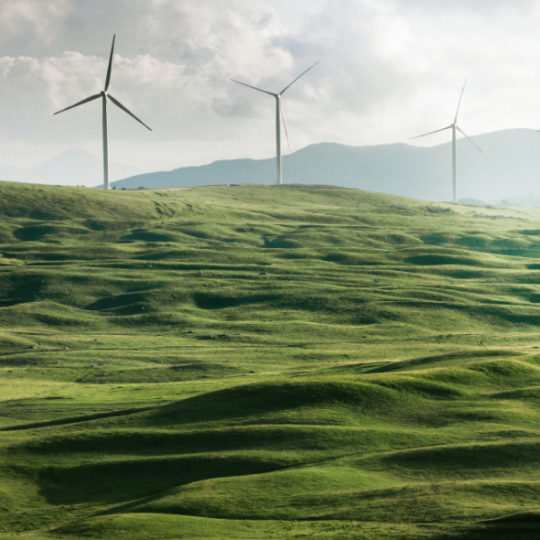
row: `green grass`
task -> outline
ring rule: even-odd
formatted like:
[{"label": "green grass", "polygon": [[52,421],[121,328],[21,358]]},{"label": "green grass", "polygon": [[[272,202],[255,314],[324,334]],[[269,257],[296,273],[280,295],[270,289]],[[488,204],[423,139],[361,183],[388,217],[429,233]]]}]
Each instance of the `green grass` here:
[{"label": "green grass", "polygon": [[[260,187],[202,188],[173,192],[88,190],[1,182],[0,193],[0,537],[11,539],[251,539],[330,538],[373,539],[529,539],[540,534],[540,211],[532,209],[481,210],[504,218],[475,217],[475,207],[443,205],[355,190]],[[431,212],[430,206],[449,208],[453,212]]]}]

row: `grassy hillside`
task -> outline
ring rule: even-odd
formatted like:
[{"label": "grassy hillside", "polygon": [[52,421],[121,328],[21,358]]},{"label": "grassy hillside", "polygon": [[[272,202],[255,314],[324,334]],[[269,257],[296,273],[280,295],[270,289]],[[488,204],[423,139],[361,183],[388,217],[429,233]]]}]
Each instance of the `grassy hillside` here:
[{"label": "grassy hillside", "polygon": [[536,538],[540,529],[540,273],[540,211],[441,205],[369,192],[306,186],[203,188],[172,192],[92,190],[0,183],[0,534],[9,539],[243,539],[338,538],[343,539]]}]

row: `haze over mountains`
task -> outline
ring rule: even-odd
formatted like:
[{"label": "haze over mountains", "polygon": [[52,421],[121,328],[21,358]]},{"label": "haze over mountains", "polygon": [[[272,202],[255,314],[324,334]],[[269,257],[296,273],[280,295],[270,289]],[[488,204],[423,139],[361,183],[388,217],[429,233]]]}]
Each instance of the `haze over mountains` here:
[{"label": "haze over mountains", "polygon": [[[310,145],[283,158],[284,183],[332,184],[345,187],[357,188],[430,200],[449,201],[452,195],[451,142],[432,147],[418,147],[402,143],[373,146],[354,147],[331,143]],[[534,202],[529,194],[540,192],[540,134],[531,129],[512,129],[471,137],[489,157],[487,161],[466,139],[459,139],[458,147],[460,199],[477,199],[488,201],[526,197],[525,201]],[[112,183],[116,188],[136,189],[140,187],[151,188],[178,186],[193,186],[209,184],[237,184],[244,183],[273,184],[275,180],[275,158],[260,160],[243,159],[220,161],[197,167],[186,167],[134,176]]]},{"label": "haze over mountains", "polygon": [[[19,182],[74,186],[83,185],[90,187],[96,186],[103,179],[103,163],[102,158],[79,149],[70,149],[39,165],[27,168],[19,168],[9,165],[0,165],[0,179]],[[137,167],[118,163],[109,162],[110,176],[114,179],[119,179],[137,174],[142,171]]]},{"label": "haze over mountains", "polygon": [[[357,147],[328,143],[311,145],[284,157],[284,183],[330,184],[438,201],[449,201],[452,194],[451,161],[451,142],[432,147],[418,147],[403,143]],[[497,203],[506,198],[510,203],[525,206],[540,206],[540,134],[531,129],[512,129],[472,137],[489,157],[489,162],[466,140],[460,138],[458,146],[460,200],[474,199]],[[275,158],[258,160],[246,159],[220,160],[207,165],[183,167],[168,171],[160,171],[140,174],[141,168],[117,163],[110,164],[113,187],[130,189],[204,185],[253,183],[270,185],[275,183]],[[73,148],[35,167],[22,169],[0,164],[0,179],[5,180],[49,184],[97,186],[102,178],[102,158]]]}]

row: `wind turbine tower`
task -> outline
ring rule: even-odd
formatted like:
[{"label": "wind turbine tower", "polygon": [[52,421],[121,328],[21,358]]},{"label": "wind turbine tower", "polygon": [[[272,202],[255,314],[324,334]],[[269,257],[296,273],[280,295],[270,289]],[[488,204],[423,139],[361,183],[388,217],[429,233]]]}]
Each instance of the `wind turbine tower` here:
[{"label": "wind turbine tower", "polygon": [[102,97],[102,113],[103,135],[103,162],[104,184],[105,189],[110,189],[108,162],[108,132],[107,109],[107,98],[109,100],[144,126],[151,131],[153,131],[116,99],[107,92],[110,84],[115,40],[115,36],[114,34],[104,89],[98,94],[89,97],[75,104],[55,113],[55,115],[78,106]]},{"label": "wind turbine tower", "polygon": [[460,132],[489,160],[488,156],[483,152],[481,148],[474,143],[457,124],[457,120],[463,95],[467,81],[466,79],[460,96],[455,117],[453,124],[444,128],[421,135],[414,137],[408,140],[416,139],[449,129],[452,129],[452,157],[453,179],[453,203],[458,204],[458,173],[457,150],[457,142],[456,131]]},{"label": "wind turbine tower", "polygon": [[315,66],[319,63],[317,61],[316,63],[303,72],[279,93],[273,93],[247,84],[233,79],[230,80],[242,85],[259,91],[265,93],[274,97],[276,101],[276,152],[277,174],[277,184],[282,185],[282,169],[281,146],[281,129],[280,120],[283,119],[283,120],[287,142],[289,142],[287,128],[284,114],[281,102],[281,97],[287,89],[291,87],[294,83]]}]

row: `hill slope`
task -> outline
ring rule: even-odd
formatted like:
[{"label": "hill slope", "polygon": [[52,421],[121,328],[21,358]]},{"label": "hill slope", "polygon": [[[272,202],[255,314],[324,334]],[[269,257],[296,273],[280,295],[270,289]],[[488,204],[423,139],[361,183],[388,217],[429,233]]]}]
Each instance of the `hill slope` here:
[{"label": "hill slope", "polygon": [[[285,183],[327,184],[432,200],[451,200],[452,195],[451,142],[428,148],[399,144],[353,147],[330,143],[309,146],[283,158],[284,178]],[[458,142],[460,177],[460,197],[493,201],[538,191],[538,179],[540,175],[540,162],[537,157],[540,146],[540,136],[534,130],[514,129],[472,137],[489,157],[489,162],[464,138]],[[150,173],[124,179],[113,183],[116,187],[129,189],[214,184],[275,183],[275,160],[244,160],[218,161],[206,166],[181,168],[171,171]]]},{"label": "hill slope", "polygon": [[347,189],[247,186],[164,192],[103,191],[0,183],[0,532],[10,539],[31,537],[39,540],[191,538],[415,538],[534,538],[539,529],[540,357],[538,350],[540,241],[540,211],[430,205],[413,199]]}]

